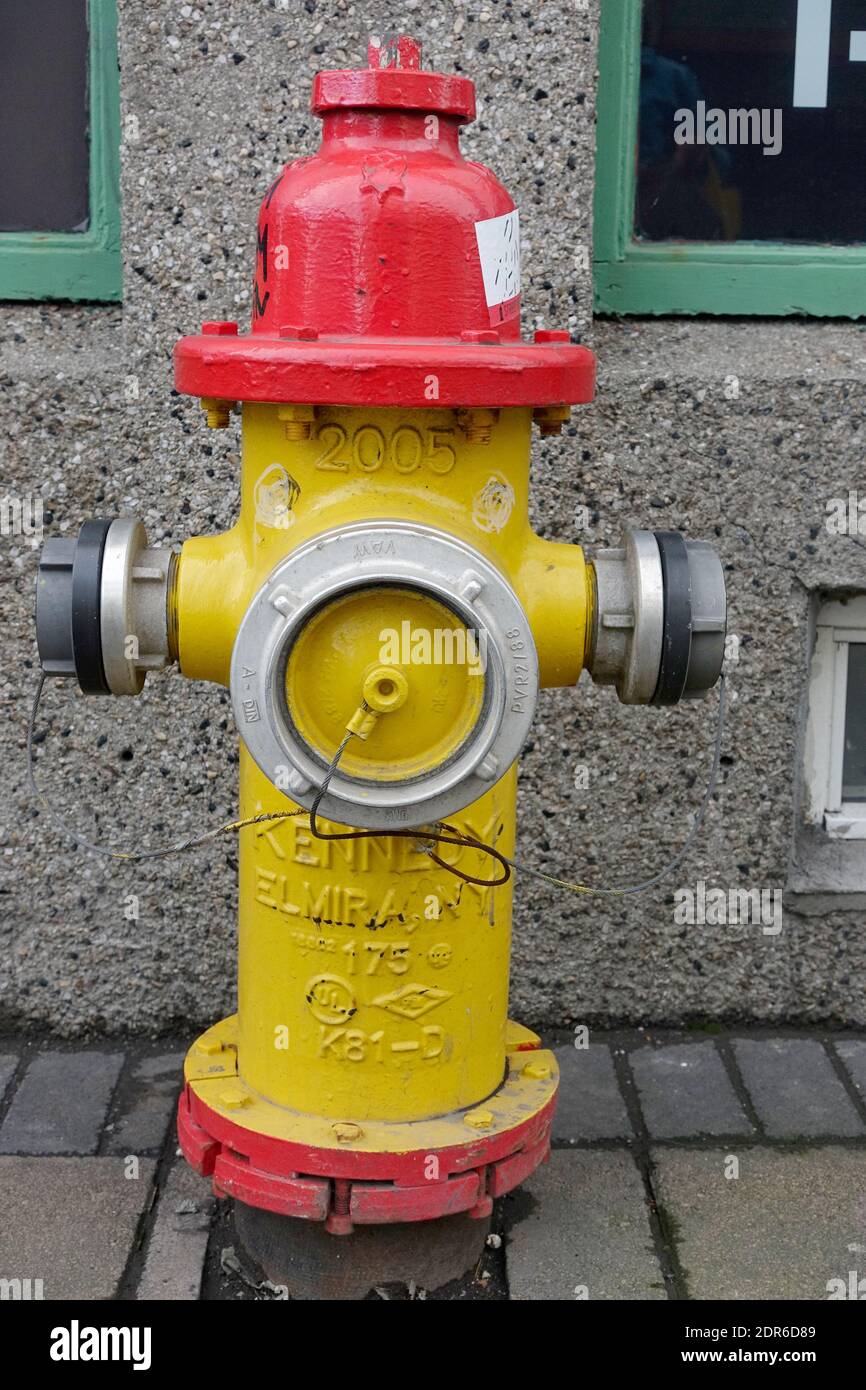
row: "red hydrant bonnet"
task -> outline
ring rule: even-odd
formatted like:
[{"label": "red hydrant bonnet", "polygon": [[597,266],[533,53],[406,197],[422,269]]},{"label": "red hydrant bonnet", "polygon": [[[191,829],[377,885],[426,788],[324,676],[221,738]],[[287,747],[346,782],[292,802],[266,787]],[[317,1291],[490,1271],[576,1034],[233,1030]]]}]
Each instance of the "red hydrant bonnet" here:
[{"label": "red hydrant bonnet", "polygon": [[568,333],[541,330],[531,345],[520,340],[519,217],[510,196],[487,167],[461,157],[458,128],[475,116],[474,84],[467,78],[420,71],[419,45],[403,37],[389,50],[397,65],[382,66],[382,49],[372,44],[370,67],[317,74],[311,107],[324,123],[320,151],[289,163],[265,195],[259,216],[251,333],[240,336],[235,323],[205,323],[200,336],[183,338],[175,350],[176,384],[179,391],[217,399],[381,406],[538,406],[580,403],[593,398],[595,362],[588,349],[570,344]]}]

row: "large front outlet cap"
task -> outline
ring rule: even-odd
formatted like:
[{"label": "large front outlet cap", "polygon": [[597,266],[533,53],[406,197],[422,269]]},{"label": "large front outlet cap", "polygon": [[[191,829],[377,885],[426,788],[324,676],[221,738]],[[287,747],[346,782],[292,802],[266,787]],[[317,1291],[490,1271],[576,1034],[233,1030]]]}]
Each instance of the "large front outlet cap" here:
[{"label": "large front outlet cap", "polygon": [[[395,713],[382,713],[369,741],[370,756],[362,758],[353,739],[321,802],[322,815],[346,825],[377,830],[425,825],[443,819],[475,801],[506,773],[520,753],[531,723],[539,684],[536,650],[525,611],[502,573],[469,545],[429,526],[395,521],[352,525],[322,535],[291,554],[275,570],[254,599],[241,624],[232,655],[230,689],[240,735],[257,765],[276,786],[302,806],[311,807],[345,727],[377,678],[401,696]],[[470,635],[474,669],[455,671],[453,656],[436,649],[436,639],[455,632]],[[379,646],[384,637],[407,624],[409,631],[395,653]],[[430,641],[414,642],[422,624]]]}]

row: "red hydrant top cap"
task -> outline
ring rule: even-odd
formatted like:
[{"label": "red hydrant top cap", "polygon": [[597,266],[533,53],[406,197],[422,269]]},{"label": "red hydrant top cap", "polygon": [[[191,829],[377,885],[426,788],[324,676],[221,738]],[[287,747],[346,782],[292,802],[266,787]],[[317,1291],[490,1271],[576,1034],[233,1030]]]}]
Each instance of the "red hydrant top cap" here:
[{"label": "red hydrant top cap", "polygon": [[368,48],[368,68],[322,71],[315,76],[310,107],[316,115],[341,108],[412,110],[456,116],[462,124],[474,120],[476,112],[474,83],[466,77],[421,71],[421,45],[412,38],[402,36],[388,40],[371,39]]},{"label": "red hydrant top cap", "polygon": [[199,336],[183,338],[174,351],[177,390],[219,400],[432,408],[541,406],[588,401],[593,396],[595,361],[589,349],[570,343],[568,331],[542,330],[530,344],[520,334],[520,222],[512,197],[488,168],[461,155],[458,127],[475,116],[474,84],[466,78],[422,71],[419,42],[405,36],[370,42],[367,68],[318,73],[311,108],[322,117],[323,139],[315,154],[292,159],[265,192],[257,225],[251,332],[239,334],[235,324],[210,320]]}]

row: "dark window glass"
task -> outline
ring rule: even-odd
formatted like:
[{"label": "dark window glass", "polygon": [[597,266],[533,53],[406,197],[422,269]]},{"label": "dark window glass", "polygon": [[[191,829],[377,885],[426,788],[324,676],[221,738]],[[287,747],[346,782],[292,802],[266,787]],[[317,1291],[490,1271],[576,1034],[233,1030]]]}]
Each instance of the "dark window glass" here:
[{"label": "dark window glass", "polygon": [[88,222],[89,149],[87,100],[88,46],[86,0],[0,0],[0,231],[84,231]]},{"label": "dark window glass", "polygon": [[866,801],[866,643],[851,643],[849,647],[845,738],[844,747],[842,800]]},{"label": "dark window glass", "polygon": [[866,242],[866,179],[862,160],[866,149],[866,0],[644,0],[636,233],[641,239],[716,241],[756,240],[841,244]]}]

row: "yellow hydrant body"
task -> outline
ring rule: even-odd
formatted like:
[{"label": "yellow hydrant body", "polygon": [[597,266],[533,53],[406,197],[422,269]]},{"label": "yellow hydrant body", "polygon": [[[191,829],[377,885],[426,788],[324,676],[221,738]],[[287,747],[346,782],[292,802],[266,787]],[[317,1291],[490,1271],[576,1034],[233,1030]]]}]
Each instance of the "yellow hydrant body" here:
[{"label": "yellow hydrant body", "polygon": [[457,132],[474,114],[474,89],[467,79],[423,72],[417,43],[403,38],[386,48],[371,44],[369,68],[317,75],[311,104],[324,123],[319,154],[290,164],[267,192],[259,217],[251,335],[241,337],[234,323],[211,323],[176,348],[177,388],[200,397],[210,427],[227,427],[234,409],[242,416],[242,492],[239,522],[225,535],[187,541],[176,568],[171,619],[182,673],[229,685],[242,741],[240,883],[238,1015],[212,1028],[190,1051],[178,1126],[186,1156],[224,1192],[252,1207],[323,1221],[329,1231],[465,1213],[479,1217],[547,1156],[557,1069],[535,1035],[507,1018],[517,759],[540,686],[573,685],[584,666],[591,629],[591,581],[581,548],[540,540],[529,525],[529,465],[533,421],[543,435],[560,432],[573,404],[592,399],[595,359],[564,332],[538,331],[530,345],[520,339],[519,219],[512,200],[488,170],[462,160]]},{"label": "yellow hydrant body", "polygon": [[[513,1130],[551,1107],[557,1073],[551,1053],[540,1054],[535,1036],[507,1021],[512,879],[497,888],[464,881],[431,861],[423,836],[320,840],[312,834],[308,816],[241,751],[241,818],[296,809],[297,815],[241,831],[238,1012],[192,1048],[186,1069],[192,1095],[239,1127],[327,1150],[428,1153]],[[528,408],[494,410],[486,439],[470,440],[471,420],[455,409],[311,408],[308,434],[295,439],[283,405],[246,403],[242,413],[242,491],[239,523],[226,534],[187,541],[179,560],[176,587],[177,654],[183,674],[227,684],[236,631],[254,595],[285,556],[318,536],[367,520],[405,520],[461,537],[509,577],[531,621],[543,684],[574,684],[584,663],[589,605],[587,572],[581,548],[540,540],[529,526],[528,497],[532,411]],[[388,656],[409,687],[401,708],[380,717],[366,741],[348,745],[345,767],[365,779],[415,776],[447,760],[476,720],[485,685],[482,660],[455,614],[428,594],[374,586],[324,604],[293,647],[285,675],[288,709],[301,736],[329,760],[361,698],[366,676]],[[516,769],[512,765],[483,796],[448,819],[458,832],[513,855],[516,817]],[[442,846],[442,857],[472,877],[490,879],[490,861],[474,847]],[[532,1061],[538,1074],[505,1088]],[[463,638],[433,658],[450,631]],[[346,828],[326,820],[328,832]]]}]

